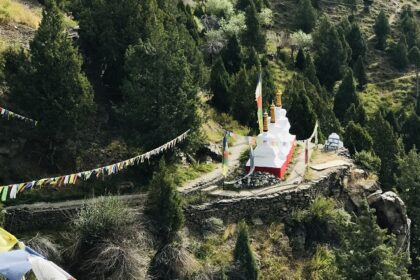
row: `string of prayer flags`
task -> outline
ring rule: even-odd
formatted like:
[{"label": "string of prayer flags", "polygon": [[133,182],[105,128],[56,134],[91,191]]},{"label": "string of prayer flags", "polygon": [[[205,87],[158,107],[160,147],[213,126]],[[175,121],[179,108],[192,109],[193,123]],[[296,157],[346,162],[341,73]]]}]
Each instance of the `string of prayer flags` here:
[{"label": "string of prayer flags", "polygon": [[23,121],[27,123],[30,123],[36,126],[38,122],[34,120],[23,116],[8,110],[4,108],[0,107],[0,115],[4,118],[8,119],[8,120],[12,118],[18,119]]},{"label": "string of prayer flags", "polygon": [[44,186],[61,187],[67,185],[75,185],[79,180],[86,181],[94,177],[98,178],[115,174],[120,172],[132,166],[142,163],[146,160],[149,160],[153,157],[160,154],[169,149],[174,147],[179,143],[185,140],[190,130],[188,130],[174,139],[157,148],[154,149],[144,154],[138,155],[132,158],[112,164],[90,170],[80,172],[72,174],[49,178],[45,178],[28,182],[0,186],[0,191],[1,201],[6,201],[8,197],[11,199],[15,199],[18,194],[30,189],[37,187],[46,187]]}]

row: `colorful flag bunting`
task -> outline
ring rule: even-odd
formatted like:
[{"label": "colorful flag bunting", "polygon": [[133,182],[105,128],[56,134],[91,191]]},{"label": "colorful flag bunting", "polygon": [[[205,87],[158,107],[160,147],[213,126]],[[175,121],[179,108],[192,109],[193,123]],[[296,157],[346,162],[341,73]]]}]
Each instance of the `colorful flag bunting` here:
[{"label": "colorful flag bunting", "polygon": [[153,156],[160,154],[168,149],[185,140],[189,132],[189,130],[165,144],[146,153],[120,162],[86,171],[50,178],[45,178],[29,182],[0,186],[1,201],[6,201],[9,192],[9,199],[16,199],[17,194],[29,189],[36,187],[42,187],[47,186],[60,187],[66,185],[75,185],[79,179],[86,181],[93,175],[97,178],[102,176],[115,174],[135,164],[143,163],[145,159],[149,160]]},{"label": "colorful flag bunting", "polygon": [[8,110],[4,108],[0,107],[0,115],[4,118],[8,119],[15,118],[21,120],[25,122],[30,123],[36,126],[37,125],[37,121],[34,120],[23,116]]}]

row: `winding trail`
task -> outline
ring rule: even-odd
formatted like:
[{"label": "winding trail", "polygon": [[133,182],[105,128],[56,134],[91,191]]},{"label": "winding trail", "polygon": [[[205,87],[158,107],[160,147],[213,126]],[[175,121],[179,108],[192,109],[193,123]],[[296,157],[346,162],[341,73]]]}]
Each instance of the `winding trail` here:
[{"label": "winding trail", "polygon": [[[185,183],[182,187],[177,189],[183,194],[188,194],[201,189],[205,188],[211,184],[215,184],[223,180],[222,171],[222,165],[218,164],[216,169],[211,172],[205,174],[196,179]],[[229,165],[229,172],[233,171],[239,166],[241,154],[248,149],[249,146],[248,143],[237,141],[234,145],[229,148],[230,153],[229,162],[228,167]]]}]

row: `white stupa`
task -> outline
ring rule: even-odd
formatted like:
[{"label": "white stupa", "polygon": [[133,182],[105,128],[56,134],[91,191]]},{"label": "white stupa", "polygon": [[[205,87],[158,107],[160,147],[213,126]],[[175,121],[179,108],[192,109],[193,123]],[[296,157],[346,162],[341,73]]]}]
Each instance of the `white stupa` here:
[{"label": "white stupa", "polygon": [[[282,108],[281,97],[280,91],[276,96],[276,107],[273,103],[270,108],[270,113],[271,117],[269,118],[267,113],[264,114],[264,126],[263,133],[259,134],[257,138],[257,146],[254,151],[254,157],[255,171],[258,171],[271,173],[283,179],[294,151],[296,136],[289,133],[290,127],[291,127],[288,119],[286,116],[286,110]],[[250,160],[248,160],[246,167],[248,171],[250,168]]]}]

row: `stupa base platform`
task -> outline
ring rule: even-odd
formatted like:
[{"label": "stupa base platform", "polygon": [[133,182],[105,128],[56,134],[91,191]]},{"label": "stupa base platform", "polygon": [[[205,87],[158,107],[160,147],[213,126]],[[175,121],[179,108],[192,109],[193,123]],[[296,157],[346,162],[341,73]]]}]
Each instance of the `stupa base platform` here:
[{"label": "stupa base platform", "polygon": [[[272,174],[277,177],[283,180],[285,179],[286,172],[294,153],[296,144],[295,140],[292,144],[291,148],[284,163],[283,163],[281,167],[272,167],[256,166],[255,168],[255,172],[263,172]],[[246,172],[249,172],[250,168],[249,166],[246,166]]]}]

